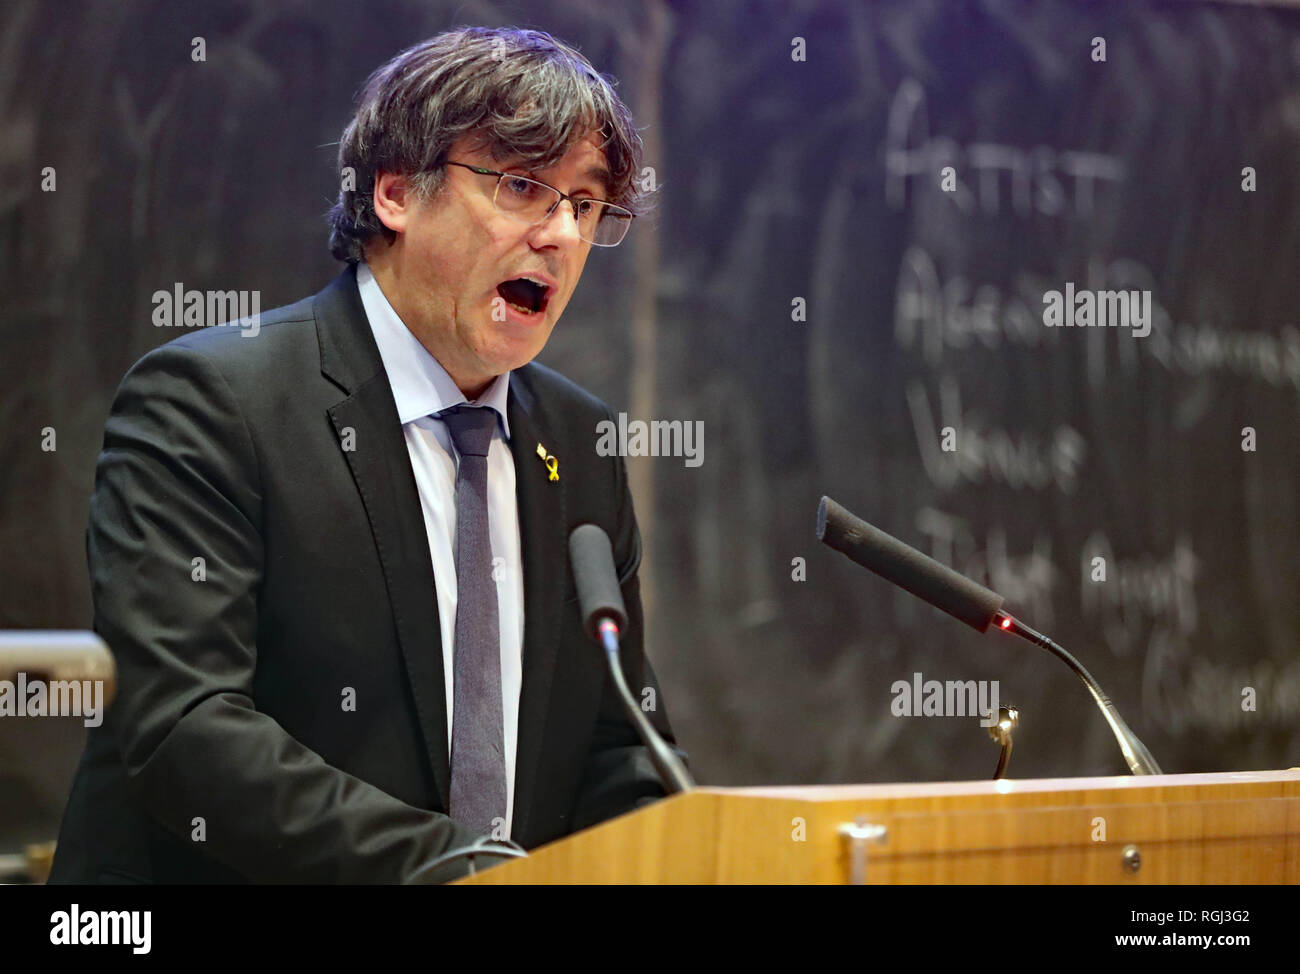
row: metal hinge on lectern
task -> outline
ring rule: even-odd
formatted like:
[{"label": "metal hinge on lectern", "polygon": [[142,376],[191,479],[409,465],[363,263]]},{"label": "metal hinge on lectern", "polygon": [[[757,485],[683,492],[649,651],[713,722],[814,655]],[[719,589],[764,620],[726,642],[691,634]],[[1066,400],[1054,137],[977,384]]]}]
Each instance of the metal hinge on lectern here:
[{"label": "metal hinge on lectern", "polygon": [[849,848],[850,858],[850,885],[865,885],[867,864],[867,842],[874,842],[880,844],[886,841],[888,834],[887,828],[879,824],[873,824],[860,817],[855,822],[842,824],[839,828],[839,834],[843,836]]}]

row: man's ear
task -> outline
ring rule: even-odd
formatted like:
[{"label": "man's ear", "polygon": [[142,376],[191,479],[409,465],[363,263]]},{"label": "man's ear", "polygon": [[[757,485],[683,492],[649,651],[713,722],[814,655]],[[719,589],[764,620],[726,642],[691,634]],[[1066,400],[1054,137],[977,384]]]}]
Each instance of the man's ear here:
[{"label": "man's ear", "polygon": [[376,175],[373,193],[373,206],[376,214],[382,223],[390,230],[396,232],[405,232],[415,200],[412,188],[407,177],[395,173],[381,172]]}]

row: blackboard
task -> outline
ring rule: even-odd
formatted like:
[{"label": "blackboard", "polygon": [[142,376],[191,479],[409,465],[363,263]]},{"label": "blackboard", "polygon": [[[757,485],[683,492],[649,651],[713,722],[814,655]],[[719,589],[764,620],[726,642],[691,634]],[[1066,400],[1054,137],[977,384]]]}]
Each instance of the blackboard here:
[{"label": "blackboard", "polygon": [[[735,780],[733,749],[757,756],[744,775],[809,782],[990,776],[998,751],[975,719],[892,717],[895,680],[993,680],[1022,713],[1012,776],[1126,772],[1109,731],[1076,677],[1044,653],[1008,636],[976,634],[816,544],[812,524],[821,493],[1003,594],[1012,610],[1083,659],[1169,772],[1294,765],[1300,704],[1300,435],[1300,273],[1300,19],[1295,12],[1223,4],[988,3],[846,4],[765,21],[761,57],[752,34],[728,35],[720,18],[681,38],[676,65],[726,64],[726,82],[699,86],[692,70],[670,71],[674,239],[664,317],[684,366],[671,380],[681,416],[704,415],[709,444],[702,476],[662,467],[661,515],[691,554],[665,583],[664,603],[699,609],[666,615],[676,673],[689,666],[693,720],[727,743],[708,745],[709,764]],[[1148,327],[1045,327],[1044,294],[1067,288],[1144,292]],[[806,39],[806,61],[791,58],[794,36]],[[795,581],[792,559],[806,558],[806,581]],[[797,298],[806,301],[806,321],[791,320]]]}]

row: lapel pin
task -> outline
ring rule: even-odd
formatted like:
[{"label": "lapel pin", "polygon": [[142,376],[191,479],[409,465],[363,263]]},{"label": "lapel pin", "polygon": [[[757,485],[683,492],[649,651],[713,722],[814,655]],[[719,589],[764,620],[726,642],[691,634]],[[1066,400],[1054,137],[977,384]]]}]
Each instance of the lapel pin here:
[{"label": "lapel pin", "polygon": [[536,449],[537,455],[542,459],[546,466],[549,473],[549,481],[559,481],[558,468],[558,459],[554,456],[548,453],[545,447],[539,442]]}]

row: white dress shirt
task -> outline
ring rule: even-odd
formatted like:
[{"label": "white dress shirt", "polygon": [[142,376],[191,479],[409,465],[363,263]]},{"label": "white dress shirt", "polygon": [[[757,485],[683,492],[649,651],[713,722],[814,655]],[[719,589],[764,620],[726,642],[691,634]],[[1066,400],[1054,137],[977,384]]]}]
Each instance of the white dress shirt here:
[{"label": "white dress shirt", "polygon": [[[400,320],[365,262],[356,267],[361,300],[388,376],[406,442],[421,503],[436,584],[445,679],[448,744],[454,727],[454,634],[457,600],[455,479],[459,459],[445,422],[430,415],[468,401],[441,365]],[[502,702],[506,781],[506,836],[512,826],[524,625],[524,590],[514,462],[510,451],[507,411],[510,372],[498,376],[474,404],[494,408],[500,418],[488,452],[487,503],[499,618]]]}]

